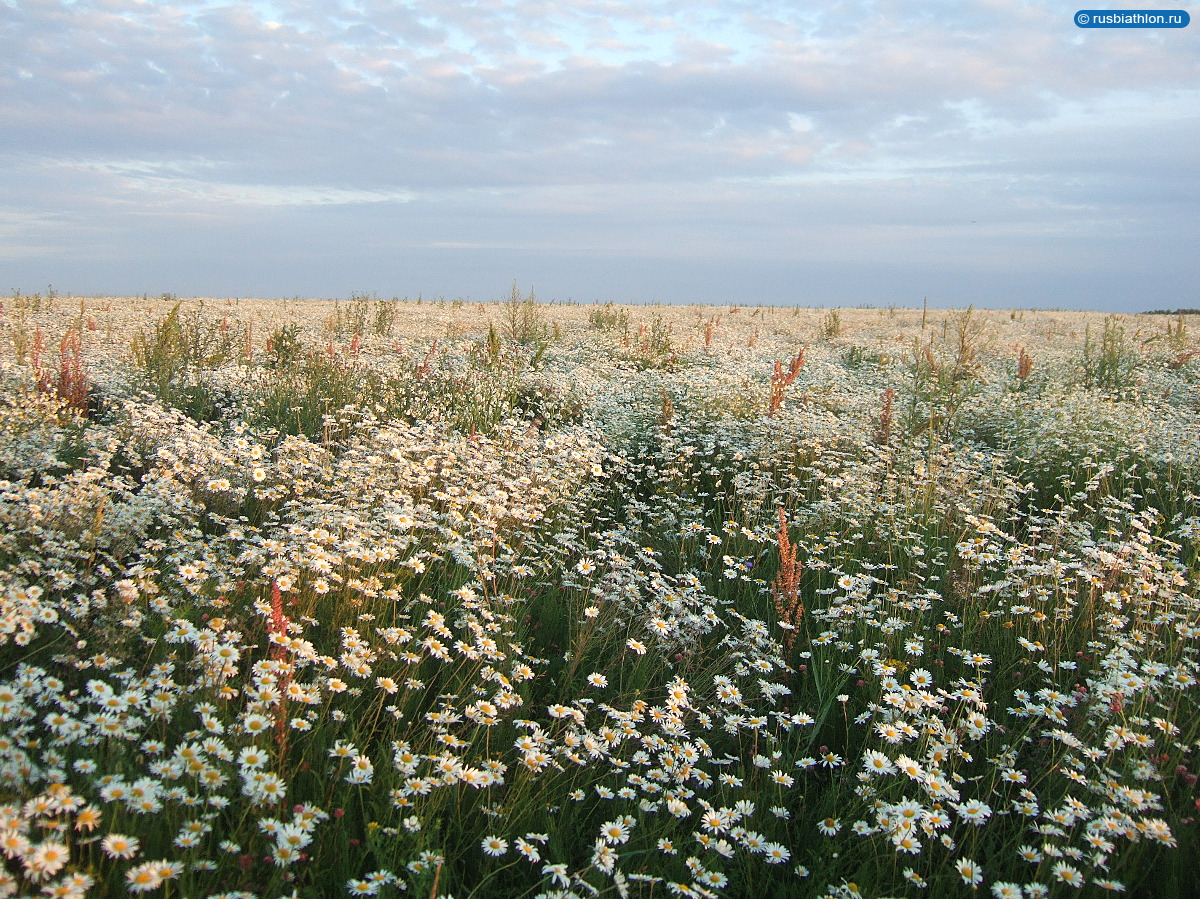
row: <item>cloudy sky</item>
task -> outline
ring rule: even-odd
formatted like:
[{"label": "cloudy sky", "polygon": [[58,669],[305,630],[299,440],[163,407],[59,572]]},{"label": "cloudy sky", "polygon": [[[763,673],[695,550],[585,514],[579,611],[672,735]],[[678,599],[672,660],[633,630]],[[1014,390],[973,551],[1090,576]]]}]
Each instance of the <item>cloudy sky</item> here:
[{"label": "cloudy sky", "polygon": [[381,296],[498,298],[515,283],[544,299],[828,305],[1006,306],[1124,310],[1200,305],[1200,21],[1178,30],[1080,29],[1072,21],[1077,5],[1035,0],[778,0],[331,0],[251,2],[143,2],[136,0],[0,0],[0,290],[235,296]]}]

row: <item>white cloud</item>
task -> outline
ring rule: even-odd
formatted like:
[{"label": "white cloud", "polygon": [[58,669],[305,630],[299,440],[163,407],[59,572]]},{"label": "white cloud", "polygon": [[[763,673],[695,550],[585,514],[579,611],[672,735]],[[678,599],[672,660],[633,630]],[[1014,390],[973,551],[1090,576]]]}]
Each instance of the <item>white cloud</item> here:
[{"label": "white cloud", "polygon": [[0,34],[11,51],[0,58],[0,113],[9,126],[0,137],[0,201],[18,214],[49,222],[35,244],[0,233],[8,260],[35,259],[59,228],[61,259],[69,259],[71,235],[109,233],[99,244],[118,252],[135,221],[222,222],[236,231],[254,209],[269,217],[281,243],[302,237],[313,209],[373,210],[406,245],[506,247],[729,258],[914,260],[935,267],[955,258],[1048,259],[1082,236],[1158,234],[1196,215],[1184,185],[1195,183],[1200,64],[1186,32],[1080,31],[1061,2],[908,4],[893,0],[798,5],[774,0],[486,2],[360,0],[144,3],[139,0],[47,0],[33,5],[0,5]]}]

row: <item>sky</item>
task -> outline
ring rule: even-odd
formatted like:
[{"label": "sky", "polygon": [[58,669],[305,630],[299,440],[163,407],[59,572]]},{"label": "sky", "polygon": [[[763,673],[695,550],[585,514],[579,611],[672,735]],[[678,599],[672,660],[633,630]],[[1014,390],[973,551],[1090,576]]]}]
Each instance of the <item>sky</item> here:
[{"label": "sky", "polygon": [[81,294],[339,298],[358,294],[488,301],[509,295],[513,285],[544,300],[833,306],[1016,307],[1136,311],[1200,305],[1200,20],[1183,29],[1080,29],[1073,4],[1017,0],[553,0],[334,0],[238,2],[111,0],[0,0],[0,290]]}]

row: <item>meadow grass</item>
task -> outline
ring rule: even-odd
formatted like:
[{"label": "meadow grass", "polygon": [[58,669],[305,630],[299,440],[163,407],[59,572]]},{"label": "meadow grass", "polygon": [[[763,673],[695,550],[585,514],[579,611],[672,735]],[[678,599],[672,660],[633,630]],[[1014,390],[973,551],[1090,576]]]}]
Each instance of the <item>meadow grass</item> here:
[{"label": "meadow grass", "polygon": [[539,302],[516,289],[495,304],[351,298],[349,304],[16,297],[4,304],[0,404],[0,895],[356,896],[980,896],[1186,895],[1194,890],[1198,846],[1200,366],[1184,317],[1107,318],[1083,314],[566,306]]}]

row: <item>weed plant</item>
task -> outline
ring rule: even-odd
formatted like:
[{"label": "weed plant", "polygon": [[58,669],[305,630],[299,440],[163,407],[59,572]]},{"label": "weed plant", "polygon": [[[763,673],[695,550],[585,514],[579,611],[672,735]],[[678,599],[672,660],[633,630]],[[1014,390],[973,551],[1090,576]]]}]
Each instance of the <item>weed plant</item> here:
[{"label": "weed plant", "polygon": [[630,323],[629,315],[626,310],[617,308],[613,303],[609,302],[599,306],[594,307],[589,311],[588,318],[589,324],[594,328],[604,331],[617,331],[624,335],[628,334]]},{"label": "weed plant", "polygon": [[335,339],[347,339],[356,336],[363,337],[370,335],[386,338],[392,336],[399,307],[399,299],[385,300],[371,297],[364,294],[352,294],[346,305],[336,304],[332,313],[326,323],[328,330]]},{"label": "weed plant", "polygon": [[268,341],[266,348],[266,362],[269,367],[284,369],[296,364],[304,357],[305,349],[301,338],[299,325],[293,321],[275,329]]},{"label": "weed plant", "polygon": [[508,339],[518,344],[526,346],[538,344],[544,346],[548,341],[548,329],[543,321],[540,307],[532,291],[527,295],[522,295],[515,282],[509,296],[503,305],[505,332]]},{"label": "weed plant", "polygon": [[840,312],[836,309],[830,309],[822,317],[818,331],[818,339],[825,341],[833,340],[840,336],[842,330],[842,326]]},{"label": "weed plant", "polygon": [[656,315],[649,324],[640,325],[634,334],[623,334],[621,358],[639,370],[667,368],[680,359],[674,344],[671,327],[661,315]]},{"label": "weed plant", "polygon": [[1133,346],[1126,336],[1124,328],[1114,315],[1105,318],[1102,334],[1098,346],[1093,339],[1089,328],[1083,348],[1082,369],[1084,384],[1118,396],[1124,396],[1136,386],[1135,369],[1137,359]]},{"label": "weed plant", "polygon": [[175,303],[167,314],[155,324],[150,332],[138,331],[131,343],[132,358],[137,375],[136,384],[167,405],[186,410],[193,418],[204,419],[213,417],[217,411],[217,402],[210,387],[204,380],[205,373],[227,364],[236,358],[243,345],[242,333],[231,328],[225,320],[219,324],[205,320],[199,312],[184,314],[179,303]]}]

